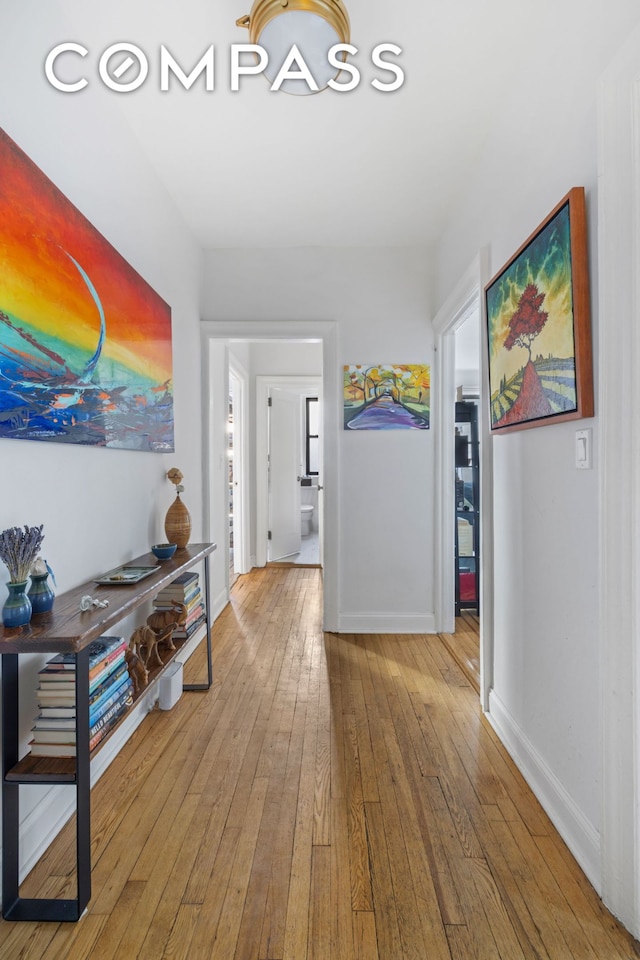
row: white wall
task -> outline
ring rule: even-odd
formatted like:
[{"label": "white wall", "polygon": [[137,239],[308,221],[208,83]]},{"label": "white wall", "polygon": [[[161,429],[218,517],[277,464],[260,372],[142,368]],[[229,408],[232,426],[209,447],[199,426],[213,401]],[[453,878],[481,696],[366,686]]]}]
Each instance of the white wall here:
[{"label": "white wall", "polygon": [[260,376],[322,376],[322,343],[251,342],[251,377]]},{"label": "white wall", "polygon": [[[593,426],[596,468],[598,452],[597,388],[595,419],[541,427],[493,438],[495,537],[494,604],[494,686],[490,715],[597,889],[600,883],[599,853],[601,762],[600,672],[598,634],[598,470],[577,471],[574,460],[575,430]],[[537,76],[535,97],[519,91],[518,101],[505,102],[502,128],[493,133],[460,197],[459,206],[439,244],[436,275],[437,301],[442,302],[479,248],[489,246],[493,275],[572,186],[584,185],[587,197],[594,363],[598,360],[597,273],[596,85],[585,56],[572,45],[559,82],[552,69],[546,81]],[[585,21],[586,41],[598,50],[602,67],[615,48],[616,20]],[[534,148],[514,132],[514,118],[518,118],[518,129],[540,130]]]},{"label": "white wall", "polygon": [[[205,272],[204,317],[208,320],[302,321],[337,320],[339,364],[379,362],[432,363],[432,335],[428,322],[430,284],[426,249],[337,249],[306,248],[282,250],[210,250],[206,255]],[[433,629],[433,566],[430,546],[432,539],[433,440],[431,431],[345,432],[337,418],[324,424],[326,430],[339,432],[340,471],[339,626],[344,631],[372,630],[397,632]],[[334,399],[342,409],[341,396]]]},{"label": "white wall", "polygon": [[[201,255],[169,199],[144,160],[128,128],[120,123],[106,96],[65,98],[45,82],[42,66],[43,52],[64,38],[65,24],[53,2],[45,4],[26,0],[3,15],[0,33],[0,84],[4,92],[0,121],[6,132],[172,307],[176,453],[164,455],[30,441],[0,440],[0,529],[15,525],[44,523],[43,552],[55,571],[59,590],[64,590],[147,551],[150,544],[164,538],[163,517],[175,494],[164,473],[177,464],[184,472],[185,501],[192,514],[194,541],[202,539],[201,421],[199,320],[201,283]],[[22,790],[27,827],[23,853],[27,862],[53,820],[41,815],[46,806],[52,819],[70,800],[69,792],[53,791],[43,803],[42,787]],[[26,744],[35,711],[35,674],[42,658],[24,658],[21,680],[21,740]]]}]

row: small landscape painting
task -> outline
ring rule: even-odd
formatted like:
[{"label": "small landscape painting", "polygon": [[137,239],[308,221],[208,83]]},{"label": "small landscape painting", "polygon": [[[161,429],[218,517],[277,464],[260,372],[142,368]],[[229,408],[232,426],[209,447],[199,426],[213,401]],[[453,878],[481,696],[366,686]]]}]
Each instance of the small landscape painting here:
[{"label": "small landscape painting", "polygon": [[583,188],[573,188],[509,262],[485,288],[488,337],[491,429],[503,431],[514,430],[593,415],[593,397],[585,206]]},{"label": "small landscape painting", "polygon": [[174,451],[171,315],[169,306],[0,128],[0,438],[63,442],[164,453]]},{"label": "small landscape painting", "polygon": [[401,364],[357,364],[344,366],[344,428],[351,430],[429,429],[430,420],[430,368],[425,365]]}]

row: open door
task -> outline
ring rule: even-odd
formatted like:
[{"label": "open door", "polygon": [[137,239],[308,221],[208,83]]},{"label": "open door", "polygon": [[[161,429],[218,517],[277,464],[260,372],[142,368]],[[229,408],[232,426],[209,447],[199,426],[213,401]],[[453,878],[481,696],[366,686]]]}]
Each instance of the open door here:
[{"label": "open door", "polygon": [[269,416],[269,529],[270,533],[268,561],[276,561],[298,553],[301,547],[300,474],[300,396],[274,387],[270,388]]}]

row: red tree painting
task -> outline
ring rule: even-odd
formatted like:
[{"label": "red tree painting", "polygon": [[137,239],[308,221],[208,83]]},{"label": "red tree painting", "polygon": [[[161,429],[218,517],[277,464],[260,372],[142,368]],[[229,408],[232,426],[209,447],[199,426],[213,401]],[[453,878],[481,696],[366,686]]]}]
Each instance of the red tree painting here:
[{"label": "red tree painting", "polygon": [[509,351],[515,346],[520,346],[528,350],[529,362],[531,358],[531,345],[533,341],[541,332],[548,318],[548,313],[540,309],[545,298],[545,293],[540,293],[536,285],[530,282],[525,288],[518,302],[517,308],[509,322],[509,332],[503,346]]},{"label": "red tree painting", "polygon": [[536,285],[530,282],[525,288],[518,302],[517,308],[509,322],[509,332],[504,343],[505,349],[510,350],[516,345],[528,350],[528,361],[525,367],[521,388],[518,397],[511,408],[502,419],[503,424],[517,423],[528,417],[546,417],[554,412],[544,392],[539,376],[531,359],[531,345],[542,330],[548,318],[548,313],[540,309],[545,298],[545,293],[540,293]]}]

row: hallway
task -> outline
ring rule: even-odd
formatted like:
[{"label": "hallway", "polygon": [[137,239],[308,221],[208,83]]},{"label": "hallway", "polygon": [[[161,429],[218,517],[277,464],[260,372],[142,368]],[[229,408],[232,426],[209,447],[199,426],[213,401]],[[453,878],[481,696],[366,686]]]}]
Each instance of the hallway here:
[{"label": "hallway", "polygon": [[[637,946],[606,911],[482,716],[476,694],[437,636],[324,635],[320,629],[321,573],[311,568],[263,568],[237,579],[232,600],[213,627],[215,686],[206,694],[185,694],[171,712],[153,711],[93,789],[93,896],[86,916],[76,925],[0,923],[0,960],[111,960],[117,958],[156,960],[531,960],[621,960],[640,956]],[[25,896],[44,889],[59,896],[69,883],[73,845],[72,823],[62,832],[26,885]],[[204,668],[193,657],[188,666],[187,680]]]}]

